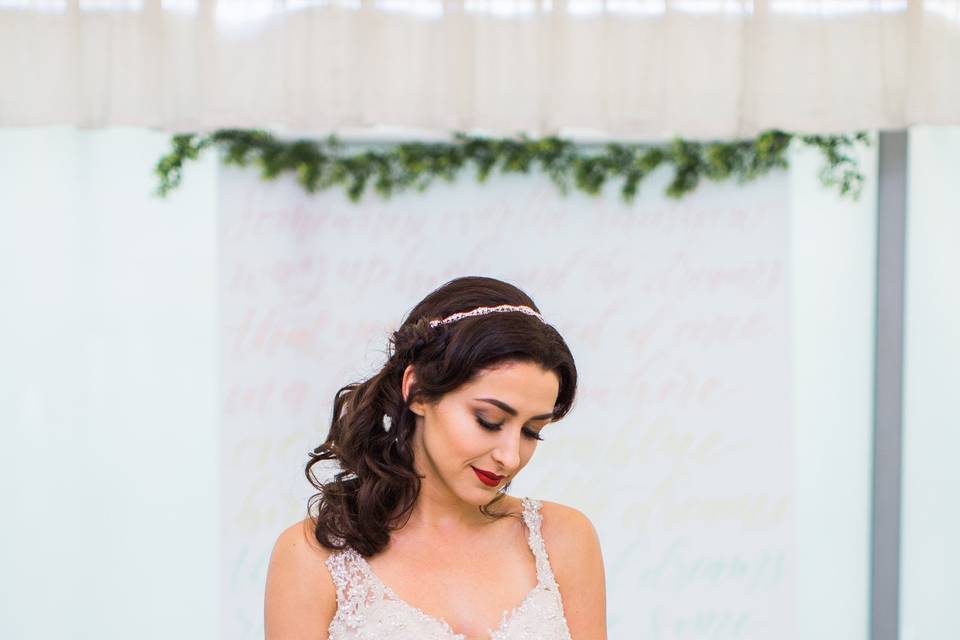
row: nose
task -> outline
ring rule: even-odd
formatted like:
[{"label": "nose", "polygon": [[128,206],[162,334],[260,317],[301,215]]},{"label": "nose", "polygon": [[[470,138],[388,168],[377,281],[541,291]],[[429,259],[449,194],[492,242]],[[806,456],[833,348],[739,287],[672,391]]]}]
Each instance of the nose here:
[{"label": "nose", "polygon": [[508,475],[512,474],[517,468],[520,462],[520,439],[522,436],[507,429],[503,429],[495,447],[492,453],[493,460],[501,466],[498,472]]}]

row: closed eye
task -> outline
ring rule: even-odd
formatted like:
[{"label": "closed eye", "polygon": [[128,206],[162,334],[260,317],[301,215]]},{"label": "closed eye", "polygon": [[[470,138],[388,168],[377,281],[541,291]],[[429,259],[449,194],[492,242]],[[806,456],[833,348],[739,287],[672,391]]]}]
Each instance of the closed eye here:
[{"label": "closed eye", "polygon": [[[490,431],[499,431],[502,427],[502,423],[490,423],[477,416],[476,418],[479,425],[483,428]],[[523,427],[522,432],[526,438],[542,441],[543,437],[533,430]]]}]

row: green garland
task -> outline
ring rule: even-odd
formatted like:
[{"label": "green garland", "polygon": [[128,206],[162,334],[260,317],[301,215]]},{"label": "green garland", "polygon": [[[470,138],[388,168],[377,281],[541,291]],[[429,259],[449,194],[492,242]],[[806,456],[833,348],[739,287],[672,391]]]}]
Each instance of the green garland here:
[{"label": "green garland", "polygon": [[657,168],[671,166],[674,175],[665,193],[676,199],[693,191],[702,178],[719,181],[735,178],[741,185],[776,168],[787,168],[786,152],[793,138],[821,150],[825,160],[819,176],[825,186],[839,189],[840,195],[858,198],[865,179],[851,153],[856,143],[870,145],[866,132],[839,136],[797,135],[774,130],[764,132],[753,140],[703,143],[679,140],[659,145],[610,144],[599,146],[580,145],[554,137],[530,139],[524,136],[503,139],[479,138],[457,133],[451,143],[404,143],[389,145],[344,145],[331,135],[324,143],[312,140],[283,141],[262,130],[219,130],[209,134],[181,134],[172,136],[172,151],[160,159],[155,170],[160,179],[157,195],[164,197],[180,184],[185,160],[198,158],[203,149],[214,146],[224,150],[224,163],[241,166],[257,165],[264,179],[272,179],[287,171],[295,171],[299,183],[309,192],[341,186],[353,202],[359,201],[371,182],[375,191],[385,198],[411,188],[423,192],[437,177],[451,183],[466,164],[474,165],[478,182],[484,182],[495,169],[503,173],[529,173],[533,167],[545,172],[565,195],[571,185],[593,196],[599,193],[608,179],[622,179],[621,195],[626,202],[633,201],[641,181]]}]

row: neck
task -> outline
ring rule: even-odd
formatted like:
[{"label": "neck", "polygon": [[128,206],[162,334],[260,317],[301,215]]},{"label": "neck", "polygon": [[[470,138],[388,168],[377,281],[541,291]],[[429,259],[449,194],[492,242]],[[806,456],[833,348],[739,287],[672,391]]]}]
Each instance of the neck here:
[{"label": "neck", "polygon": [[443,486],[438,486],[438,482],[432,482],[428,474],[421,482],[421,489],[406,526],[412,529],[424,530],[446,535],[453,535],[475,531],[479,527],[489,523],[492,519],[480,512],[477,505],[467,503],[452,494]]},{"label": "neck", "polygon": [[421,477],[421,484],[419,493],[408,520],[404,528],[446,535],[454,535],[473,532],[479,527],[490,523],[492,519],[480,512],[478,505],[465,502],[453,492],[449,488],[440,478],[436,470],[427,458],[419,436],[422,432],[418,430],[414,440],[414,468]]}]

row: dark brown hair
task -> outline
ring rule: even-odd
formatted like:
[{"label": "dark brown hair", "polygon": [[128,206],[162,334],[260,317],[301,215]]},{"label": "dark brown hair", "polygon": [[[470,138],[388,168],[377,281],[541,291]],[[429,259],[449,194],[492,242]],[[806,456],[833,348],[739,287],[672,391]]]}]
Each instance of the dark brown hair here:
[{"label": "dark brown hair", "polygon": [[[552,420],[559,420],[572,408],[578,377],[569,347],[553,326],[523,312],[493,313],[463,319],[433,328],[428,322],[481,306],[526,305],[539,312],[532,299],[519,288],[497,279],[474,276],[454,279],[430,293],[416,306],[389,339],[384,368],[364,382],[348,384],[335,393],[332,420],[326,440],[314,450],[305,470],[308,481],[319,491],[308,502],[317,542],[330,549],[350,547],[369,558],[387,546],[391,532],[405,525],[420,490],[420,478],[414,469],[412,438],[416,422],[408,404],[415,398],[431,403],[473,379],[481,372],[509,362],[531,362],[558,374],[559,389]],[[329,482],[319,482],[312,472],[313,466],[321,460],[338,462],[340,470]],[[416,380],[405,403],[401,389],[403,371],[413,363]],[[489,507],[503,496],[499,494],[480,510],[491,518],[503,515],[489,512]],[[393,421],[389,432],[384,429],[384,415]]]}]

